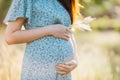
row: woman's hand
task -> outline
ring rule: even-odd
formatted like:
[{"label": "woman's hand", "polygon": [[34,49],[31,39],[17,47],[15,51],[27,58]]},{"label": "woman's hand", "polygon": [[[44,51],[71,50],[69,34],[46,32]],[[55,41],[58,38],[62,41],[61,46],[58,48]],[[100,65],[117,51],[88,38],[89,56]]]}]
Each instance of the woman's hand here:
[{"label": "woman's hand", "polygon": [[50,35],[51,35],[57,38],[62,38],[66,40],[69,40],[70,36],[70,30],[63,25],[61,24],[57,24],[55,25],[51,25],[47,28],[50,30]]},{"label": "woman's hand", "polygon": [[56,69],[57,73],[61,74],[62,76],[63,77],[76,68],[78,64],[76,60],[74,59],[70,60],[72,61],[67,62],[64,64],[58,64],[56,65]]}]

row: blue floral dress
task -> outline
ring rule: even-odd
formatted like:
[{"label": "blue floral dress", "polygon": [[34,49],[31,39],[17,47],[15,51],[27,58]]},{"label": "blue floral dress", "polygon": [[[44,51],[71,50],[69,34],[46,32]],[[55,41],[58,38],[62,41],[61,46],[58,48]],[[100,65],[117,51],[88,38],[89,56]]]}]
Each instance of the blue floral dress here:
[{"label": "blue floral dress", "polygon": [[[20,80],[71,80],[71,73],[67,74],[63,79],[60,74],[56,73],[56,69],[55,65],[57,64],[66,62],[72,59],[73,53],[74,52],[73,45],[71,39],[67,41],[67,40],[62,39],[53,37],[54,36],[45,36],[43,37],[26,43],[25,53],[24,54],[22,66],[21,75]],[[46,25],[61,24],[65,25],[65,27],[69,27],[71,25],[71,21],[69,13],[67,11],[58,0],[54,0],[53,2],[50,0],[13,0],[12,4],[9,9],[8,14],[7,13],[5,20],[4,18],[4,23],[6,23],[9,21],[13,21],[17,19],[18,18],[26,18],[27,20],[27,21],[24,25],[25,29],[27,30],[39,27],[43,27],[44,26],[49,27]]]}]

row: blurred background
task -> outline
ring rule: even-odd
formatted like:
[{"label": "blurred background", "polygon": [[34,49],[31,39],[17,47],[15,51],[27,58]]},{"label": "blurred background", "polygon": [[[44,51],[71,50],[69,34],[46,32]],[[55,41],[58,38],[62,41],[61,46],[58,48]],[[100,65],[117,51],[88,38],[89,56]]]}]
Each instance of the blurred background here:
[{"label": "blurred background", "polygon": [[[81,8],[81,14],[84,16],[82,17],[91,16],[96,18],[96,20],[92,21],[90,24],[93,30],[92,32],[82,32],[78,30],[76,30],[75,35],[74,33],[78,48],[77,54],[78,53],[79,66],[73,71],[72,70],[73,77],[72,75],[73,80],[120,80],[120,0],[80,0],[80,4],[84,7]],[[7,12],[12,1],[13,0],[0,0],[0,80],[18,80],[20,79],[21,67],[22,60],[25,47],[25,44],[7,45],[4,39],[4,34],[6,26],[2,23],[5,16]]]}]

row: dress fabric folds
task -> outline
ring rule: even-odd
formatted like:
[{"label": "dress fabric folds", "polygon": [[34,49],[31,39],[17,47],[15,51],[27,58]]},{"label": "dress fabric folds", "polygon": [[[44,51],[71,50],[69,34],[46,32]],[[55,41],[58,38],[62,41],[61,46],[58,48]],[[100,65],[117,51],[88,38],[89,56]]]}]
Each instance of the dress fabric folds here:
[{"label": "dress fabric folds", "polygon": [[[22,67],[21,71],[20,80],[71,80],[71,73],[67,74],[63,79],[61,76],[61,75],[56,73],[56,70],[55,65],[59,63],[64,63],[71,60],[73,55],[74,50],[73,45],[71,39],[67,40],[62,39],[60,38],[56,38],[52,36],[45,36],[43,37],[26,43],[26,45],[22,63]],[[27,19],[27,23],[26,21],[25,24],[23,24],[26,30],[27,30],[40,27],[50,27],[47,25],[62,24],[66,26],[64,27],[68,27],[71,25],[71,21],[69,13],[67,11],[58,0],[54,0],[53,2],[50,0],[13,0],[13,1],[4,20],[5,25],[6,24],[10,21],[14,21],[18,18],[23,18]]]}]

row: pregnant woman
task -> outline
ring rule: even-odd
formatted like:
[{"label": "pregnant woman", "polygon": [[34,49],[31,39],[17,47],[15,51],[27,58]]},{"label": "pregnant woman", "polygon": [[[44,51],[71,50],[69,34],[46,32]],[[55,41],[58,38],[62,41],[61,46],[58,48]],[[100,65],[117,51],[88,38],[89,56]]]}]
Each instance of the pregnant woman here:
[{"label": "pregnant woman", "polygon": [[[71,24],[73,24],[75,20],[75,16],[77,12],[77,7],[76,5],[78,1],[76,0],[13,0],[12,4],[9,9],[8,13],[5,18],[4,23],[8,25],[7,26],[5,34],[5,38],[8,45],[15,44],[26,43],[26,46],[22,64],[22,68],[20,80],[71,80],[71,71],[77,67],[78,63],[76,51],[76,45],[74,37],[69,28]],[[21,30],[22,26],[24,26],[26,30]]]}]

